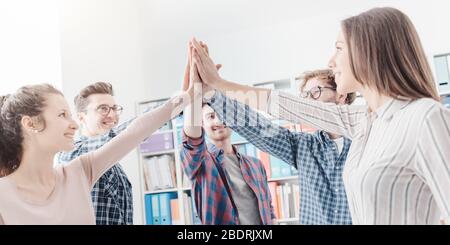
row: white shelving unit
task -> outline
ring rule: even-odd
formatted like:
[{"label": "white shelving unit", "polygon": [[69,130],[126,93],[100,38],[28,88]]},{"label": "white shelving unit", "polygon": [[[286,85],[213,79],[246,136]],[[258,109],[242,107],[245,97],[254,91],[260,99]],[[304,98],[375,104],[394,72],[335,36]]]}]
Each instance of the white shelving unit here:
[{"label": "white shelving unit", "polygon": [[[150,194],[173,193],[177,193],[178,201],[179,199],[178,205],[180,217],[180,224],[190,224],[185,219],[184,215],[186,208],[182,199],[184,193],[190,193],[191,189],[183,186],[183,171],[181,165],[179,150],[180,144],[177,134],[176,121],[178,120],[174,119],[169,122],[170,129],[158,130],[155,134],[171,133],[173,140],[173,149],[169,149],[155,152],[141,152],[138,148],[139,166],[140,186],[141,196],[141,200],[143,209],[144,223],[146,223],[146,212],[147,212],[145,200],[145,195]],[[175,165],[176,187],[172,188],[155,190],[147,191],[145,183],[144,167],[143,165],[146,158],[161,155],[172,155],[175,161]],[[138,102],[136,106],[136,114],[141,114],[146,104],[158,102],[163,102],[168,99],[164,98],[165,99],[154,100],[148,101]]]}]

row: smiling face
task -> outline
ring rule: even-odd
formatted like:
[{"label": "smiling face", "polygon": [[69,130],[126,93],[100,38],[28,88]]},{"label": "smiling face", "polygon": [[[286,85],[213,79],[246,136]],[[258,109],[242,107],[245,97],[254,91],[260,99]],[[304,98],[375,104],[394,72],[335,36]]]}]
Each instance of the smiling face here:
[{"label": "smiling face", "polygon": [[108,108],[117,106],[113,96],[109,94],[92,94],[87,97],[88,103],[86,107],[85,111],[77,113],[83,128],[83,135],[90,137],[104,134],[108,132],[117,125],[119,120],[119,116],[116,111],[111,109],[107,114],[102,112]]},{"label": "smiling face", "polygon": [[206,105],[204,105],[202,110],[203,118],[203,127],[205,131],[206,135],[210,140],[214,142],[227,140],[231,137],[232,131],[231,129],[227,127],[220,121],[218,117],[214,111],[210,106]]},{"label": "smiling face", "polygon": [[30,133],[32,140],[38,144],[40,148],[53,152],[68,151],[72,150],[74,146],[74,137],[75,133],[78,128],[78,124],[73,119],[67,102],[63,96],[59,94],[48,94],[46,97],[46,105],[43,110],[41,116],[42,120],[36,126],[42,130],[38,133]]},{"label": "smiling face", "polygon": [[337,85],[337,92],[340,94],[346,94],[354,92],[360,91],[362,88],[361,84],[357,81],[352,71],[350,63],[350,55],[347,43],[344,35],[342,29],[338,35],[335,45],[336,50],[334,54],[331,58],[329,62],[329,66],[333,71],[335,77],[335,81]]}]

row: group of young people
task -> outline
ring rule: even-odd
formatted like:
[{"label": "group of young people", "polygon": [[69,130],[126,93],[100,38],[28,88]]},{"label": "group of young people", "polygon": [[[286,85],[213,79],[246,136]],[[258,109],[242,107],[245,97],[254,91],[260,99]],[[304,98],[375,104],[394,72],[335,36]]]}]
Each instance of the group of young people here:
[{"label": "group of young people", "polygon": [[[181,156],[183,170],[192,181],[192,194],[197,212],[203,224],[275,224],[275,217],[265,171],[260,160],[239,153],[230,141],[232,129],[260,149],[281,159],[298,169],[300,190],[300,224],[448,224],[450,216],[450,111],[440,103],[431,70],[418,35],[410,19],[402,12],[393,8],[375,8],[343,20],[335,45],[335,52],[328,62],[329,68],[305,73],[299,96],[277,91],[241,85],[221,78],[205,44],[194,39],[189,43],[187,64],[181,93],[158,108],[118,125],[121,107],[115,104],[111,84],[100,82],[84,88],[74,100],[82,134],[74,141],[75,132],[79,129],[61,92],[49,85],[31,85],[20,88],[16,93],[0,97],[0,224],[132,224],[132,205],[131,186],[118,161],[169,120],[184,111],[184,123]],[[266,112],[275,118],[297,123],[306,123],[320,129],[312,134],[291,131],[271,122],[260,112]],[[356,93],[360,93],[368,105],[352,105]],[[54,166],[53,159],[56,154],[59,163]]]}]

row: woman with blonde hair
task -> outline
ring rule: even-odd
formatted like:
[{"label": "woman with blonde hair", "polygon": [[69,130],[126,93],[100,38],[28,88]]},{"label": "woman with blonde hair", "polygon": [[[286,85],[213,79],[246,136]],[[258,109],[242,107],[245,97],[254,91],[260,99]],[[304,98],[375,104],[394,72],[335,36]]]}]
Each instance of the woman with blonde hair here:
[{"label": "woman with blonde hair", "polygon": [[343,177],[353,224],[439,224],[441,218],[448,224],[450,216],[450,111],[440,104],[431,70],[417,33],[410,19],[402,12],[393,8],[375,8],[342,21],[341,30],[335,44],[337,50],[328,63],[334,74],[338,93],[343,94],[354,92],[360,92],[367,102],[367,106],[338,105],[309,100],[281,92],[254,88],[237,84],[223,80],[215,70],[212,61],[194,39],[195,50],[194,55],[202,81],[213,88],[224,91],[257,92],[259,101],[268,101],[268,105],[257,105],[258,109],[265,110],[276,117],[294,122],[305,122],[318,128],[350,138],[353,142],[345,166]]}]

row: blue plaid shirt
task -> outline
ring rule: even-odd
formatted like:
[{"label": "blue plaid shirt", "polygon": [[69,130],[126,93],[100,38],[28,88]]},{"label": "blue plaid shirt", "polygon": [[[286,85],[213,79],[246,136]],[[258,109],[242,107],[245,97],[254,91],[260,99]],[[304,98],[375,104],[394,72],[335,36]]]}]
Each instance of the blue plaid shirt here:
[{"label": "blue plaid shirt", "polygon": [[283,160],[298,169],[299,175],[300,197],[300,224],[351,224],[351,218],[344,186],[342,174],[344,165],[351,143],[350,139],[344,138],[344,146],[340,155],[335,143],[325,131],[318,131],[312,134],[300,132],[293,132],[274,123],[243,104],[225,97],[222,93],[216,92],[208,103],[212,107],[223,122],[233,130],[260,149]]},{"label": "blue plaid shirt", "polygon": [[[93,204],[96,215],[96,225],[133,225],[133,211],[132,186],[121,166],[118,162],[117,164],[104,173],[100,179],[95,184],[91,192]],[[97,149],[104,145],[127,127],[133,120],[134,118],[121,124],[107,133],[106,134],[92,137],[80,136],[75,141],[75,147],[73,151],[69,152],[62,152],[58,153],[58,163],[67,163],[76,158],[86,153]]]}]

